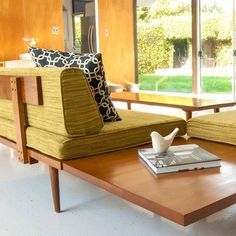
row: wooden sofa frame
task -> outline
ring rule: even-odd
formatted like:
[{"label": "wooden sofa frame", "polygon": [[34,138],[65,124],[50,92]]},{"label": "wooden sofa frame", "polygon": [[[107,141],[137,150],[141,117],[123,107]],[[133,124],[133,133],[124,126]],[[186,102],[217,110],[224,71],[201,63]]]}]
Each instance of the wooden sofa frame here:
[{"label": "wooden sofa frame", "polygon": [[[102,175],[102,178],[92,175],[88,172],[84,171],[83,160],[68,161],[72,164],[68,165],[67,161],[60,160],[48,155],[42,153],[32,148],[26,147],[26,127],[27,123],[25,111],[25,104],[43,105],[43,100],[41,82],[41,78],[33,76],[16,77],[12,76],[0,76],[0,99],[5,99],[12,100],[13,104],[14,119],[16,134],[16,142],[0,136],[0,142],[12,148],[16,149],[19,161],[25,164],[33,164],[41,161],[49,166],[50,177],[54,208],[57,213],[61,212],[60,201],[59,178],[59,170],[64,170],[112,193],[164,217],[182,225],[187,225],[229,206],[235,203],[235,190],[230,187],[235,182],[233,173],[223,172],[221,175],[219,170],[212,169],[208,174],[202,175],[201,171],[191,178],[191,174],[186,173],[189,179],[183,181],[182,175],[177,180],[177,184],[171,183],[178,188],[180,186],[184,193],[195,178],[200,178],[199,184],[196,184],[193,188],[198,190],[210,184],[213,190],[209,197],[202,197],[200,202],[190,201],[186,208],[182,209],[182,204],[186,204],[182,200],[174,199],[173,207],[170,207],[168,199],[162,203],[153,200],[152,198],[148,199],[145,195],[126,188],[125,184],[114,181],[108,182]],[[222,150],[227,149],[226,153],[229,161],[234,163],[235,151],[235,147],[225,144],[221,144],[205,141],[193,140],[192,142],[204,147],[210,151],[216,149],[217,153],[222,154]],[[122,150],[124,156],[120,157],[120,152],[114,152],[112,156],[114,163],[122,163],[122,160],[131,160],[134,150],[130,149],[130,151]],[[96,164],[100,163],[101,157],[106,165],[107,155],[94,158],[92,171],[96,169]],[[186,192],[191,200],[196,193],[190,187],[190,191]],[[212,181],[208,179],[213,173],[218,176],[212,186]],[[177,140],[176,144],[186,144],[185,139]],[[168,189],[165,185],[160,193],[168,193]],[[222,183],[224,183],[225,194],[221,196],[222,190]],[[159,181],[163,183],[160,177]],[[202,202],[205,204],[202,208]],[[148,178],[152,182],[152,178]],[[220,195],[216,194],[220,192]]]},{"label": "wooden sofa frame", "polygon": [[[124,199],[172,220],[176,222],[184,225],[185,221],[176,212],[162,206],[157,202],[150,201],[146,196],[133,191],[131,191],[122,184],[118,185],[112,181],[108,181],[104,176],[97,176],[82,168],[85,166],[89,168],[92,167],[92,172],[94,167],[96,168],[96,160],[103,160],[106,165],[110,166],[118,161],[126,160],[133,157],[132,152],[137,150],[131,148],[127,150],[122,150],[112,153],[112,161],[108,163],[106,157],[110,160],[111,154],[108,153],[99,155],[92,160],[89,158],[82,158],[71,160],[60,160],[31,148],[26,145],[27,110],[25,106],[28,104],[39,106],[44,104],[43,97],[43,93],[41,83],[41,77],[37,76],[24,76],[20,77],[0,75],[0,99],[12,100],[14,122],[16,135],[15,142],[0,136],[0,142],[8,146],[17,150],[18,160],[25,164],[32,164],[37,163],[40,161],[48,165],[49,169],[54,208],[57,213],[61,212],[60,200],[59,177],[59,170],[64,170],[72,175],[77,176]],[[198,217],[193,217],[194,220],[199,219]]]},{"label": "wooden sofa frame", "polygon": [[42,89],[41,84],[41,79],[38,75],[37,77],[31,76],[18,77],[10,76],[0,76],[0,99],[12,100],[13,104],[14,119],[16,132],[16,143],[4,137],[0,137],[0,143],[4,144],[8,146],[17,150],[18,160],[25,164],[31,164],[38,163],[39,160],[50,166],[49,167],[50,176],[54,207],[55,211],[59,213],[61,211],[60,206],[59,178],[58,170],[63,170],[62,161],[46,155],[26,146],[26,135],[25,130],[26,124],[25,115],[25,111],[24,107],[26,103],[36,105],[43,105]]}]

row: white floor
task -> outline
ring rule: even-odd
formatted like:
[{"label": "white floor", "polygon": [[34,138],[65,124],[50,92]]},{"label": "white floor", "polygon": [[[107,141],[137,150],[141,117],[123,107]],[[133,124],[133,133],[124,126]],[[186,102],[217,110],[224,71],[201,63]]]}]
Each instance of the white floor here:
[{"label": "white floor", "polygon": [[108,236],[142,236],[146,235],[151,236],[220,236],[236,236],[236,205],[230,207],[189,226],[183,227],[174,223],[140,207],[134,205],[111,194],[64,172],[60,172],[61,200],[63,212],[59,214],[54,213],[52,204],[50,184],[47,166],[43,164],[37,164],[30,166],[18,163],[16,157],[15,152],[6,146],[0,145],[0,236]]}]

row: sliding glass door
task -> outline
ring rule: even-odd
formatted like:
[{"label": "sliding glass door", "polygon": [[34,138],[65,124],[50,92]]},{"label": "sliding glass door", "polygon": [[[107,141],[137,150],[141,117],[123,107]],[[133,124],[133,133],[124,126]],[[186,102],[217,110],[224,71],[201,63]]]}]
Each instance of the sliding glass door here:
[{"label": "sliding glass door", "polygon": [[227,0],[227,2],[220,0],[200,0],[200,26],[201,48],[200,52],[201,62],[201,90],[202,94],[209,95],[213,94],[218,95],[223,95],[227,96],[232,94],[233,76],[233,64],[234,24],[234,0]]},{"label": "sliding glass door", "polygon": [[192,93],[201,96],[205,96],[222,95],[222,97],[229,97],[235,94],[235,60],[236,56],[235,43],[235,0],[228,0],[226,1],[218,0],[136,0],[137,33],[138,80],[141,90],[161,92]]}]

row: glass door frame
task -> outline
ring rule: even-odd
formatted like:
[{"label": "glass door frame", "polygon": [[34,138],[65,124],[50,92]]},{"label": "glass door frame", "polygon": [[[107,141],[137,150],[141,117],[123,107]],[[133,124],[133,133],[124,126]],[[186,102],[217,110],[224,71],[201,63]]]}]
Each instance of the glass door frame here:
[{"label": "glass door frame", "polygon": [[[192,45],[193,43],[192,50],[192,59],[193,57],[192,64],[192,91],[193,97],[200,97],[202,96],[201,75],[201,62],[202,58],[201,37],[201,0],[192,0]],[[236,25],[235,20],[236,22],[236,16],[235,12],[236,8],[236,0],[233,0],[233,4],[232,8],[233,12],[232,17],[233,17],[232,38],[232,55],[233,53],[232,62],[233,69],[232,72],[232,88],[231,93],[232,99],[236,99],[236,67],[235,69],[236,63]]]},{"label": "glass door frame", "polygon": [[193,97],[199,97],[201,94],[201,86],[200,63],[201,63],[199,54],[201,45],[200,44],[200,0],[192,0],[192,93]]},{"label": "glass door frame", "polygon": [[233,74],[232,81],[233,79],[232,84],[232,95],[234,96],[232,96],[235,101],[236,97],[236,67],[235,69],[236,65],[236,0],[233,0],[233,26],[232,28],[233,32],[232,36],[233,35],[232,39],[233,55]]}]

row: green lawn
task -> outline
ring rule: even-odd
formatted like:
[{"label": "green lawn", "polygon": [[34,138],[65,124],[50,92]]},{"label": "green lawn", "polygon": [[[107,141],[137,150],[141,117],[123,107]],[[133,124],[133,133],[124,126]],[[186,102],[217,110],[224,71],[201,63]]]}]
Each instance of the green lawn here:
[{"label": "green lawn", "polygon": [[[161,76],[149,74],[142,74],[144,75],[139,75],[139,79],[140,89],[143,90],[155,91],[168,92],[176,92],[191,93],[192,91],[192,77],[190,76],[183,76],[179,75],[175,76]],[[203,93],[230,93],[232,88],[231,81],[231,77],[225,76],[204,76],[202,82]]]}]

